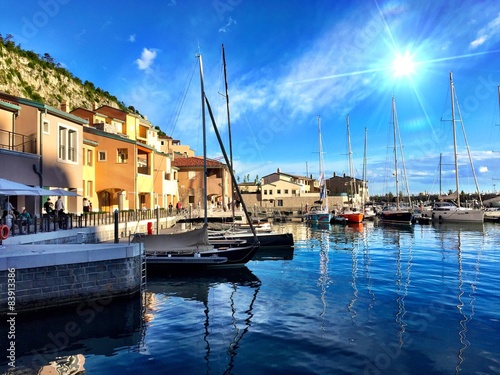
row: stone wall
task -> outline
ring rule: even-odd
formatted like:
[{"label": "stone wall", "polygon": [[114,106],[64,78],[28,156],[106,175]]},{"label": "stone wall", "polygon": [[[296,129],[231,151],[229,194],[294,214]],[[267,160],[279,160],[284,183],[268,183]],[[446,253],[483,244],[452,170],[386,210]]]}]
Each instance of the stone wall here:
[{"label": "stone wall", "polygon": [[126,245],[122,244],[106,245],[59,245],[55,251],[54,246],[42,245],[21,245],[8,249],[9,254],[3,254],[0,258],[0,312],[11,311],[18,312],[71,304],[80,302],[133,294],[139,291],[141,282],[142,268],[140,248],[137,244]]}]

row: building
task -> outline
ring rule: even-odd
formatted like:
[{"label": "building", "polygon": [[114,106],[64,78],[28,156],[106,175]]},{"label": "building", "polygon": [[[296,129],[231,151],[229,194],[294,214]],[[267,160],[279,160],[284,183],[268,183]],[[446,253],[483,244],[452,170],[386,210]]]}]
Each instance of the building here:
[{"label": "building", "polygon": [[[87,120],[35,101],[0,93],[0,164],[2,168],[2,177],[32,186],[41,186],[47,188],[61,188],[75,192],[81,195],[82,191],[83,163],[82,147],[83,137],[83,127],[87,125]],[[41,205],[40,198],[19,196],[13,198],[18,207],[25,206],[32,214],[41,215]],[[66,210],[73,212],[81,211],[82,197],[64,197]]]},{"label": "building", "polygon": [[[179,200],[184,207],[191,205],[196,208],[199,204],[203,209],[204,195],[204,161],[203,157],[192,156],[194,157],[177,157],[171,162],[178,170]],[[207,159],[206,163],[207,173],[207,200],[209,208],[218,206],[225,207],[230,203],[231,196],[230,181],[230,174],[226,165],[215,160]]]}]

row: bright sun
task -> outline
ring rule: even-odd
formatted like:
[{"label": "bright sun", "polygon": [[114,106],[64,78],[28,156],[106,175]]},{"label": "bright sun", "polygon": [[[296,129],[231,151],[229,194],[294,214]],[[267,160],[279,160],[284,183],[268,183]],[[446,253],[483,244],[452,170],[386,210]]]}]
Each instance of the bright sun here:
[{"label": "bright sun", "polygon": [[411,76],[415,71],[415,64],[411,55],[407,52],[403,55],[397,54],[393,62],[393,66],[394,74],[396,77]]}]

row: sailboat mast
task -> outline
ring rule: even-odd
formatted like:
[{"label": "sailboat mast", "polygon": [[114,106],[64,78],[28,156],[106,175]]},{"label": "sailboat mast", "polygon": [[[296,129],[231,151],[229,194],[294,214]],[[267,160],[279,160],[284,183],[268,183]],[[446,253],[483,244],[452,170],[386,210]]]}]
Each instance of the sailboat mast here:
[{"label": "sailboat mast", "polygon": [[323,169],[322,152],[322,144],[321,131],[320,120],[320,116],[318,115],[318,140],[319,160],[319,181],[320,197],[321,200],[322,196],[322,188],[323,178],[322,174]]},{"label": "sailboat mast", "polygon": [[450,87],[451,105],[452,127],[454,147],[454,157],[455,173],[456,187],[457,201],[457,205],[460,206],[459,182],[458,175],[458,162],[457,143],[456,134],[455,111],[455,93],[452,75],[452,72],[450,72]]},{"label": "sailboat mast", "polygon": [[398,172],[397,151],[397,136],[396,127],[397,119],[395,101],[394,97],[392,97],[392,114],[393,130],[394,146],[393,150],[394,154],[395,176],[396,198],[396,203],[398,210],[399,208],[399,189]]},{"label": "sailboat mast", "polygon": [[[232,141],[230,116],[228,87],[226,67],[225,53],[224,44],[222,44],[223,70],[224,68],[225,91],[226,104],[227,114],[228,127],[229,149],[229,155],[230,163],[229,167],[234,173],[233,164]],[[234,202],[234,190],[231,182],[231,202]],[[235,213],[235,205],[231,203],[233,218]]]},{"label": "sailboat mast", "polygon": [[363,167],[363,191],[362,195],[363,199],[363,208],[366,202],[366,194],[367,186],[366,188],[367,168],[367,128],[365,127],[364,147]]},{"label": "sailboat mast", "polygon": [[206,132],[205,104],[204,82],[203,67],[201,54],[198,54],[199,65],[200,73],[200,82],[202,109],[202,117],[203,139],[203,156],[204,162],[203,164],[204,168],[203,187],[204,217],[204,226],[208,226],[207,211],[208,213],[207,206],[207,167]]},{"label": "sailboat mast", "polygon": [[352,159],[352,153],[350,136],[350,132],[349,115],[347,115],[346,118],[347,136],[348,150],[349,172],[351,179],[350,186],[351,184],[352,203],[354,203],[354,199],[357,192],[355,181],[354,172],[353,162]]}]

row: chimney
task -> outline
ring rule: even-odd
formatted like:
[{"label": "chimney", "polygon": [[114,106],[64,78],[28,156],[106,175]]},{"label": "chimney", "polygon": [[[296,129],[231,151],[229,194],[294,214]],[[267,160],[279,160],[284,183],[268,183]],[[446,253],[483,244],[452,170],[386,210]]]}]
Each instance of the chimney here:
[{"label": "chimney", "polygon": [[64,112],[68,112],[67,109],[67,103],[66,101],[62,101],[60,104],[60,110]]}]

